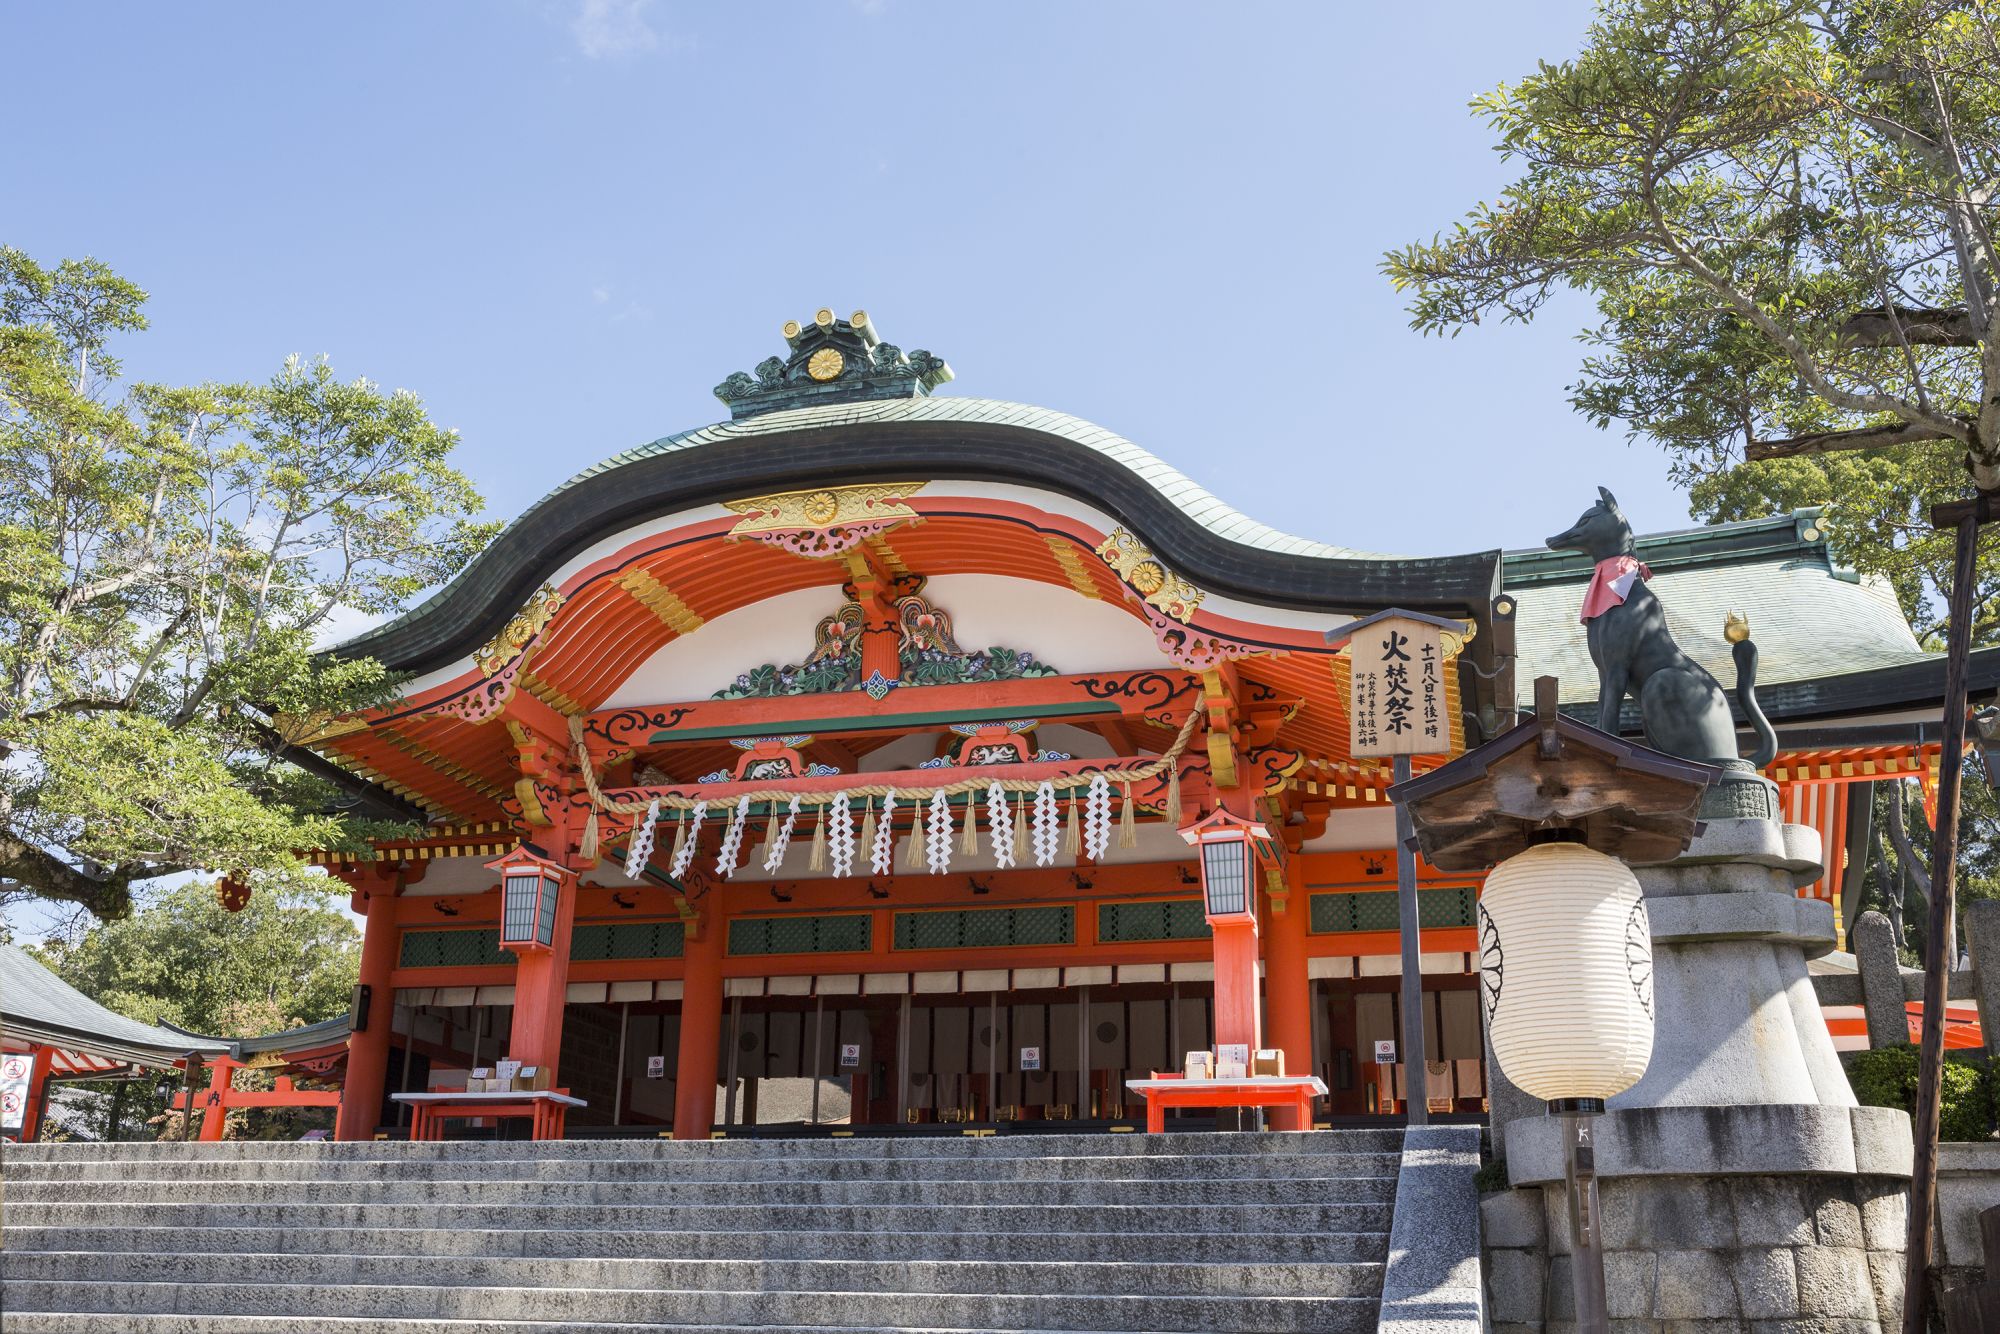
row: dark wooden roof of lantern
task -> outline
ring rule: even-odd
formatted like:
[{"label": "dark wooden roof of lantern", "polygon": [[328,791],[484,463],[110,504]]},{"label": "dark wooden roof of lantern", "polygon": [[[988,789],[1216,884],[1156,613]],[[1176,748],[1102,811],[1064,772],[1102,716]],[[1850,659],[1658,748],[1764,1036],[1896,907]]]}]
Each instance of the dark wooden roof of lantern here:
[{"label": "dark wooden roof of lantern", "polygon": [[1683,852],[1699,829],[1697,814],[1704,790],[1720,775],[1718,769],[1623,740],[1556,712],[1555,677],[1536,681],[1537,711],[1527,721],[1450,763],[1390,788],[1390,799],[1409,805],[1416,847],[1433,866],[1446,871],[1481,870],[1517,854],[1550,831],[1575,830],[1589,847],[1629,862],[1665,861]]}]

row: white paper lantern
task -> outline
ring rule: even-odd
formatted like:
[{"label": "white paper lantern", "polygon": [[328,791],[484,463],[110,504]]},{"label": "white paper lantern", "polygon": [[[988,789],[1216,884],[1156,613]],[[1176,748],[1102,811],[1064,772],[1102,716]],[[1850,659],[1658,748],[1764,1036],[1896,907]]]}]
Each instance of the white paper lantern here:
[{"label": "white paper lantern", "polygon": [[1573,842],[1536,845],[1498,865],[1488,876],[1479,903],[1482,993],[1494,1055],[1508,1080],[1543,1101],[1610,1098],[1637,1083],[1649,1064],[1654,1034],[1651,940],[1641,887],[1622,862]]}]

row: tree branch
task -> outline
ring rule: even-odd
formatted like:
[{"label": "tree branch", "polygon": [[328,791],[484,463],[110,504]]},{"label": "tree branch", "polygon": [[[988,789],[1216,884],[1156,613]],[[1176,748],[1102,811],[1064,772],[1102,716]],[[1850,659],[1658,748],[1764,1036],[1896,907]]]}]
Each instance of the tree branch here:
[{"label": "tree branch", "polygon": [[[0,830],[0,879],[18,883],[38,896],[77,903],[105,922],[128,916],[132,908],[131,883],[136,875],[121,868],[101,878],[90,874],[46,850]],[[189,868],[165,866],[145,868],[144,876],[167,874]]]},{"label": "tree branch", "polygon": [[1952,347],[1975,347],[1979,342],[1966,309],[1924,308],[1893,306],[1857,312],[1841,325],[1838,336],[1852,346],[1869,348],[1894,347],[1904,344]]},{"label": "tree branch", "polygon": [[1908,423],[1893,423],[1884,425],[1812,434],[1788,439],[1752,441],[1745,446],[1746,462],[1754,462],[1915,443],[1940,442],[1960,443],[1957,438],[1927,425]]},{"label": "tree branch", "polygon": [[[1892,845],[1905,873],[1927,904],[1931,894],[1931,882],[1929,874],[1916,853],[1907,832],[1902,791],[1891,791],[1888,801],[1888,829]],[[1902,788],[1902,783],[1896,783],[1891,788]]]}]

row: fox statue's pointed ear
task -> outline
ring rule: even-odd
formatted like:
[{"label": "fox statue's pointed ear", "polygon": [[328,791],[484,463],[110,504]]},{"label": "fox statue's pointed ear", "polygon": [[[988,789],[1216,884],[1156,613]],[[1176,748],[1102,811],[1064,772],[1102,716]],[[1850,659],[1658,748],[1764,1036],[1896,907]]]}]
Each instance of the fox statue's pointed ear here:
[{"label": "fox statue's pointed ear", "polygon": [[1596,488],[1602,501],[1608,509],[1616,511],[1620,508],[1614,495],[1602,485]]}]

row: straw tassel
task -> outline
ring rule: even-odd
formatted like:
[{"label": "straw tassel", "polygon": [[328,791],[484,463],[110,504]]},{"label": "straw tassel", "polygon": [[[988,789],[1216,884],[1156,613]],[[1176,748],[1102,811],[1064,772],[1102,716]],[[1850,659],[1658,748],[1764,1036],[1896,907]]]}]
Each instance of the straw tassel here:
[{"label": "straw tassel", "polygon": [[866,803],[859,841],[862,848],[868,851],[872,860],[877,841],[877,819],[874,798],[869,798]]},{"label": "straw tassel", "polygon": [[683,809],[676,813],[676,833],[669,860],[670,866],[678,865],[681,861],[688,835],[688,813]]},{"label": "straw tassel", "polygon": [[1169,779],[1166,798],[1165,813],[1168,821],[1178,828],[1184,813],[1181,797],[1179,764],[1169,765]]},{"label": "straw tassel", "polygon": [[968,792],[965,821],[959,848],[960,855],[969,857],[976,856],[978,851],[976,795]]},{"label": "straw tassel", "polygon": [[1127,849],[1135,848],[1137,843],[1135,811],[1132,786],[1129,780],[1124,786],[1119,826],[1118,846]]},{"label": "straw tassel", "polygon": [[1081,853],[1081,838],[1078,820],[1077,796],[1072,791],[1067,813],[1065,831],[1065,852],[1069,855],[1075,856]]},{"label": "straw tassel", "polygon": [[581,859],[588,862],[597,862],[599,855],[599,813],[593,805],[586,819],[578,851]]},{"label": "straw tassel", "polygon": [[909,838],[905,853],[904,868],[910,870],[922,870],[926,862],[926,854],[924,832],[924,805],[919,797],[912,805],[912,816]]},{"label": "straw tassel", "polygon": [[1028,800],[1026,794],[1022,792],[1014,803],[1013,844],[1017,858],[1025,860],[1028,856],[1030,846],[1028,816]]},{"label": "straw tassel", "polygon": [[814,832],[811,842],[808,869],[812,871],[826,871],[827,839],[827,829],[830,818],[829,808],[823,802],[817,809]]}]

